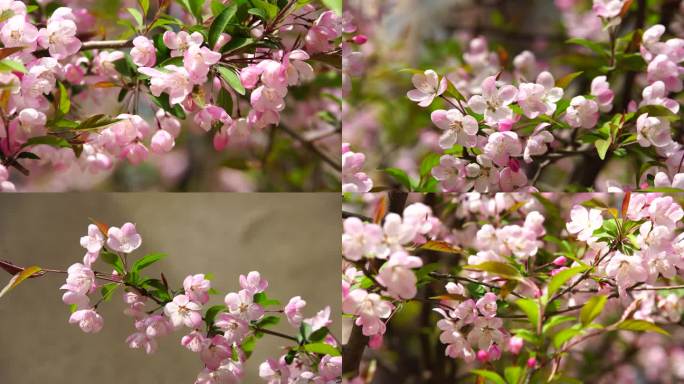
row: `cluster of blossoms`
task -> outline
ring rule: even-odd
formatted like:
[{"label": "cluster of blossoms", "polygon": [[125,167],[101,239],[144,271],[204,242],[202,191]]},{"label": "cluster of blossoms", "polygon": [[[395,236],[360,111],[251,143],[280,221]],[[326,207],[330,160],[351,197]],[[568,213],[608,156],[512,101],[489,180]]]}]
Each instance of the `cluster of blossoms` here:
[{"label": "cluster of blossoms", "polygon": [[351,151],[349,143],[342,143],[342,192],[346,192],[361,193],[368,192],[373,188],[373,183],[369,176],[362,171],[365,160],[365,155],[362,153],[356,153]]},{"label": "cluster of blossoms", "polygon": [[[127,263],[131,254],[142,245],[142,239],[133,223],[126,223],[121,228],[110,227],[104,232],[101,224],[88,226],[88,235],[81,238],[81,244],[87,251],[83,261],[69,266],[66,283],[60,288],[66,290],[62,300],[73,309],[69,322],[78,325],[85,333],[95,333],[102,330],[105,321],[96,309],[103,302],[109,300],[117,288],[124,287],[123,299],[126,305],[125,314],[133,319],[136,331],[127,338],[126,342],[130,348],[144,350],[148,355],[158,350],[158,338],[170,335],[176,331],[183,330],[187,332],[180,340],[181,345],[199,355],[204,367],[197,377],[196,384],[239,383],[244,376],[243,365],[251,353],[257,339],[268,334],[299,342],[298,346],[287,349],[287,353],[278,358],[265,361],[259,367],[259,376],[267,383],[334,383],[341,376],[342,360],[338,351],[331,355],[328,351],[337,351],[337,341],[329,332],[331,308],[327,307],[309,319],[302,314],[307,303],[299,296],[293,297],[281,310],[269,310],[267,306],[279,305],[279,301],[269,299],[265,292],[269,284],[256,270],[239,277],[240,291],[227,293],[224,304],[206,308],[211,296],[219,293],[211,287],[211,276],[202,274],[189,275],[184,279],[182,290],[176,291],[170,290],[164,277],[160,280],[140,277],[140,270],[162,258],[161,254],[148,255],[137,261],[128,269]],[[266,329],[278,323],[280,318],[269,313],[283,314],[289,325],[300,333],[300,337],[293,337]],[[99,258],[115,268],[111,274],[94,271],[93,265]],[[100,288],[103,297],[93,305],[90,297]],[[324,346],[325,352],[316,349],[305,352],[307,345]],[[153,301],[156,309],[146,306],[149,301]],[[98,279],[106,281],[104,285],[98,284]]]},{"label": "cluster of blossoms", "polygon": [[[433,216],[430,208],[423,204],[418,203],[406,207],[402,215],[391,213],[386,216],[382,225],[375,223],[365,223],[355,217],[348,218],[343,222],[342,248],[344,275],[342,283],[343,303],[342,308],[344,313],[356,316],[355,325],[362,327],[363,335],[370,336],[372,345],[379,346],[382,342],[382,335],[386,332],[385,319],[389,318],[395,307],[393,301],[411,300],[416,294],[416,278],[413,270],[422,266],[424,262],[418,257],[410,255],[412,245],[424,243],[441,230],[441,223]],[[373,291],[367,288],[366,281],[361,280],[369,269],[375,272]]]},{"label": "cluster of blossoms", "polygon": [[[388,160],[378,157],[384,167],[391,166],[386,174],[397,184],[411,191],[428,192],[468,192],[526,191],[546,183],[577,183],[603,190],[618,191],[652,187],[680,187],[682,151],[677,129],[679,108],[677,94],[682,88],[682,38],[676,36],[677,30],[659,24],[634,26],[636,2],[615,0],[557,0],[556,5],[562,12],[567,34],[573,38],[567,42],[578,47],[565,50],[558,61],[587,58],[587,70],[569,73],[566,67],[556,69],[544,54],[539,60],[531,50],[525,50],[510,57],[498,43],[491,45],[483,35],[462,39],[464,52],[455,59],[448,57],[439,70],[411,70],[413,88],[406,93],[407,98],[428,111],[435,129],[420,132],[414,146],[396,151],[396,156]],[[384,117],[369,107],[347,120],[365,131],[345,133],[345,140],[367,155],[384,140],[403,141],[392,138],[387,139],[370,129]],[[609,160],[628,157],[638,162],[642,169],[635,176],[625,175],[595,178],[587,181],[580,176],[582,166],[594,163],[599,171]],[[548,171],[551,166],[567,175],[567,181],[560,181]],[[535,41],[540,48],[550,44],[542,33]],[[354,162],[354,174],[360,173],[359,162]],[[625,185],[626,180],[636,180],[636,185]],[[372,132],[373,139],[365,139],[366,132]],[[396,123],[410,118],[401,116]],[[628,72],[627,81],[620,78]],[[364,12],[354,9],[354,15]]]},{"label": "cluster of blossoms", "polygon": [[[678,324],[684,311],[684,301],[675,284],[684,274],[684,237],[681,233],[684,210],[674,197],[656,193],[622,195],[622,212],[610,208],[611,195],[596,194],[577,197],[568,203],[556,194],[537,198],[527,194],[495,194],[491,196],[470,193],[445,198],[451,217],[437,218],[430,207],[418,202],[408,205],[402,217],[392,212],[386,215],[382,224],[366,222],[355,216],[345,219],[342,240],[343,268],[343,312],[354,316],[354,322],[370,340],[370,348],[380,348],[388,319],[407,301],[427,301],[421,296],[420,287],[430,284],[445,293],[431,298],[435,311],[443,317],[434,325],[448,357],[488,366],[488,362],[502,359],[508,351],[517,362],[524,361],[524,369],[535,370],[544,368],[562,351],[587,338],[617,329],[663,331],[653,324]],[[444,258],[444,268],[429,266],[429,273],[419,271],[429,253],[434,251],[460,256],[463,265],[453,265]],[[587,310],[595,305],[598,296],[614,315],[616,311],[620,320],[608,326],[591,322],[603,312],[598,310],[588,319]],[[531,330],[511,327],[507,319],[528,318]],[[372,211],[383,211],[384,199],[368,197]],[[579,318],[582,322],[559,331],[553,327]],[[539,335],[554,341],[549,347],[538,344]],[[609,322],[611,315],[598,318]],[[439,271],[459,271],[452,274]]]},{"label": "cluster of blossoms", "polygon": [[[246,4],[219,4],[220,8],[203,6],[192,16],[179,6],[161,2],[156,13],[150,11],[148,1],[141,10],[131,8],[131,15],[140,17],[124,35],[127,40],[107,41],[81,41],[79,37],[89,35],[95,29],[95,18],[87,8],[59,7],[50,14],[41,7],[27,5],[20,1],[7,1],[0,6],[3,17],[0,27],[0,83],[3,87],[2,120],[0,127],[1,163],[8,169],[16,168],[25,174],[46,169],[63,172],[78,170],[90,174],[106,174],[123,158],[135,165],[148,159],[149,153],[164,154],[172,151],[181,132],[182,121],[189,117],[201,130],[212,133],[215,150],[223,150],[231,140],[245,140],[252,133],[280,123],[289,88],[311,81],[315,76],[314,67],[308,63],[313,55],[338,57],[337,47],[342,33],[340,16],[310,4],[295,6],[291,1],[270,18],[249,13],[245,20],[238,20],[236,14],[241,14]],[[117,115],[96,114],[91,116],[78,115],[91,99],[103,103],[117,92],[125,112]],[[183,23],[193,18],[196,25]],[[295,40],[289,36],[303,36]]]}]

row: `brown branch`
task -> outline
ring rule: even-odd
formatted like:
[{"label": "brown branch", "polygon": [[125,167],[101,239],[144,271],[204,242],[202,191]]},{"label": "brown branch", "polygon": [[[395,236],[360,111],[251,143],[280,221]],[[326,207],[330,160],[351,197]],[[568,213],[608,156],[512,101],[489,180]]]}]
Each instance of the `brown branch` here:
[{"label": "brown branch", "polygon": [[287,127],[282,124],[278,126],[282,131],[286,133],[294,139],[299,142],[310,151],[320,158],[339,172],[342,172],[342,167],[339,163],[332,159],[329,155],[325,153],[313,143],[307,140],[298,133]]}]

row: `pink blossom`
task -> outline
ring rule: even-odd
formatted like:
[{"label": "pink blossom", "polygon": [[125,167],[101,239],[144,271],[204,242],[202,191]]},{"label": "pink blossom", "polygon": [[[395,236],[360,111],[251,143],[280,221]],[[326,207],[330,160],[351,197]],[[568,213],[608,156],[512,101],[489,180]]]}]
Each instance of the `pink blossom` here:
[{"label": "pink blossom", "polygon": [[439,96],[445,92],[448,84],[446,78],[439,79],[439,77],[435,71],[431,70],[427,70],[420,74],[414,74],[412,78],[412,83],[416,89],[412,90],[407,93],[408,98],[412,101],[417,102],[420,107],[427,107],[432,103],[435,97]]},{"label": "pink blossom", "polygon": [[473,324],[473,328],[466,339],[472,344],[476,344],[480,350],[487,350],[493,344],[502,345],[504,342],[504,335],[500,329],[503,325],[502,319],[494,317],[489,318],[485,317],[477,317]]},{"label": "pink blossom", "polygon": [[[92,292],[96,287],[95,276],[93,271],[89,268],[80,263],[76,263],[68,267],[66,283],[59,288],[61,289],[65,289],[79,295],[85,295]],[[66,303],[70,305],[74,303]]]},{"label": "pink blossom", "polygon": [[588,210],[584,207],[580,205],[575,205],[570,212],[571,221],[566,224],[566,227],[569,233],[573,234],[577,234],[577,238],[582,241],[589,241],[592,237],[594,231],[603,225],[603,218],[599,209],[593,209]]},{"label": "pink blossom", "polygon": [[232,292],[228,293],[224,299],[230,313],[247,321],[257,320],[264,315],[264,311],[263,307],[253,302],[253,296],[249,291],[242,289],[238,293]]},{"label": "pink blossom", "polygon": [[144,319],[142,326],[144,327],[146,335],[151,338],[154,337],[160,337],[168,335],[172,333],[174,329],[173,325],[168,318],[162,315],[151,315]]},{"label": "pink blossom", "polygon": [[357,261],[364,257],[373,258],[378,254],[383,240],[383,232],[381,227],[376,224],[366,223],[355,217],[351,217],[344,220],[343,225],[344,230],[342,237],[342,252],[344,257],[352,261]]},{"label": "pink blossom", "polygon": [[166,130],[160,129],[155,132],[151,139],[150,145],[150,149],[154,152],[159,154],[166,153],[171,151],[175,145],[175,141],[173,136]]},{"label": "pink blossom", "polygon": [[482,83],[482,94],[472,96],[468,101],[468,105],[475,113],[484,114],[485,120],[488,125],[493,126],[504,120],[509,120],[513,118],[513,111],[507,106],[515,101],[519,91],[513,85],[505,85],[499,88],[496,84],[496,76],[489,76]]},{"label": "pink blossom", "polygon": [[125,223],[121,228],[115,227],[110,227],[107,234],[107,246],[114,251],[126,253],[130,253],[139,248],[142,242],[142,238],[137,232],[135,225],[131,223]]},{"label": "pink blossom", "polygon": [[250,331],[249,324],[244,320],[236,316],[226,313],[219,313],[216,318],[214,324],[217,327],[223,331],[223,336],[229,344],[240,343],[249,332]]},{"label": "pink blossom", "polygon": [[206,47],[200,47],[196,45],[191,45],[184,54],[184,66],[187,71],[190,81],[194,84],[201,84],[207,81],[207,75],[211,66],[217,63],[221,58],[221,54],[213,51]]},{"label": "pink blossom", "polygon": [[244,374],[241,363],[234,361],[231,359],[227,359],[222,362],[220,367],[213,371],[207,368],[203,369],[198,376],[194,384],[235,384],[240,383]]},{"label": "pink blossom", "polygon": [[443,319],[437,322],[438,328],[442,331],[440,334],[440,342],[447,344],[447,348],[445,350],[445,355],[454,358],[462,358],[467,362],[472,362],[476,358],[475,353],[472,348],[463,335],[458,329],[453,322]]},{"label": "pink blossom", "polygon": [[207,279],[204,274],[197,274],[193,275],[190,275],[185,278],[183,282],[183,286],[185,294],[193,301],[202,304],[206,304],[209,300],[209,295],[208,293],[211,288],[211,281]]},{"label": "pink blossom", "polygon": [[563,97],[563,89],[559,87],[554,87],[555,82],[553,77],[549,72],[545,71],[539,74],[536,83],[520,83],[517,96],[517,100],[525,115],[529,118],[535,118],[540,115],[552,115],[556,109],[556,103]]},{"label": "pink blossom", "polygon": [[612,108],[612,104],[614,97],[614,92],[610,89],[610,85],[607,80],[607,76],[598,76],[593,79],[591,83],[590,90],[591,95],[595,97],[598,105],[601,112],[609,112]]},{"label": "pink blossom", "polygon": [[5,47],[25,47],[31,51],[35,50],[38,37],[38,29],[32,24],[26,21],[26,15],[17,15],[10,17],[0,30],[0,39]]},{"label": "pink blossom", "polygon": [[647,80],[649,83],[653,83],[657,81],[662,81],[668,91],[677,92],[682,91],[682,81],[680,78],[681,67],[680,67],[666,55],[662,54],[658,54],[648,65],[647,70]]},{"label": "pink blossom", "polygon": [[241,69],[239,74],[242,85],[247,89],[251,89],[255,88],[257,83],[259,82],[260,76],[264,69],[260,66],[254,65],[250,65],[242,69]]},{"label": "pink blossom", "polygon": [[132,42],[134,46],[131,50],[130,54],[133,62],[137,65],[143,67],[151,67],[155,65],[156,61],[156,51],[153,42],[144,36],[137,36]]},{"label": "pink blossom", "polygon": [[684,211],[680,205],[676,203],[671,196],[664,196],[662,197],[657,197],[651,201],[650,205],[648,208],[648,213],[655,226],[656,225],[663,225],[672,230],[676,227],[677,223],[684,218]]},{"label": "pink blossom", "polygon": [[334,47],[329,42],[336,39],[341,35],[341,25],[339,16],[333,11],[325,11],[316,20],[313,25],[308,31],[305,39],[307,51],[314,53],[328,51]]},{"label": "pink blossom", "polygon": [[654,187],[658,188],[660,187],[673,188],[684,189],[684,173],[676,173],[673,177],[671,181],[669,177],[666,172],[657,172],[654,178]]},{"label": "pink blossom", "polygon": [[607,19],[614,18],[620,15],[623,6],[624,0],[593,0],[593,5],[592,9],[595,14],[600,17]]},{"label": "pink blossom", "polygon": [[440,157],[440,161],[438,165],[432,168],[431,172],[432,176],[440,182],[440,189],[444,192],[463,192],[471,188],[472,184],[466,178],[466,169],[467,161],[456,157],[452,155],[444,155]]},{"label": "pink blossom", "polygon": [[608,262],[605,270],[607,275],[616,279],[616,282],[619,288],[623,289],[623,290],[637,283],[646,281],[648,274],[644,265],[644,261],[640,255],[636,254],[629,256],[625,255],[618,251],[616,251]]},{"label": "pink blossom", "polygon": [[580,128],[593,128],[597,123],[599,115],[599,105],[593,100],[587,99],[583,96],[576,96],[571,100],[570,105],[566,111],[564,119],[571,127]]},{"label": "pink blossom", "polygon": [[208,347],[210,342],[203,334],[203,333],[197,330],[194,330],[181,338],[181,345],[189,350],[193,352],[198,353]]},{"label": "pink blossom", "polygon": [[64,59],[80,50],[82,43],[76,36],[77,28],[71,9],[63,7],[56,10],[48,20],[46,28],[42,28],[39,32],[38,38],[38,42],[42,47],[47,49],[52,57],[58,59]]},{"label": "pink blossom", "polygon": [[196,47],[201,45],[203,41],[203,36],[198,32],[194,32],[191,34],[185,31],[181,31],[177,33],[170,31],[166,31],[163,35],[163,41],[168,48],[171,49],[171,56],[176,57],[183,56],[186,51],[191,47],[195,46]]},{"label": "pink blossom", "polygon": [[509,161],[511,157],[517,157],[522,155],[522,146],[516,133],[511,131],[507,131],[505,132],[494,132],[488,137],[488,141],[484,148],[484,154],[489,158],[497,165],[502,167],[508,165]]},{"label": "pink blossom", "polygon": [[208,345],[200,351],[200,358],[207,368],[211,370],[217,370],[221,365],[221,363],[232,355],[232,348],[222,336],[217,335],[209,339]]},{"label": "pink blossom", "polygon": [[524,341],[521,337],[517,336],[512,336],[509,340],[508,348],[510,352],[516,355],[519,354],[522,349],[524,345]]},{"label": "pink blossom", "polygon": [[377,294],[368,292],[362,289],[356,289],[351,291],[343,301],[342,306],[343,312],[357,316],[355,323],[362,328],[362,333],[366,336],[370,336],[378,334],[384,334],[386,327],[382,320],[389,317],[393,308],[392,304],[384,300]]},{"label": "pink blossom", "polygon": [[329,306],[326,306],[325,308],[317,312],[315,316],[303,320],[304,323],[310,325],[313,332],[314,332],[321,328],[330,326],[332,324],[332,320],[330,319],[330,315],[331,311]]},{"label": "pink blossom", "polygon": [[[500,187],[503,192],[509,192],[514,191],[528,184],[528,179],[524,171],[518,167],[516,171],[514,168],[509,166],[502,169],[499,174],[499,183]],[[513,163],[516,161],[512,158],[511,161]]]},{"label": "pink blossom", "polygon": [[261,81],[266,87],[281,89],[286,88],[288,84],[288,66],[278,61],[272,60],[264,60],[259,63],[258,67],[262,68]]},{"label": "pink blossom", "polygon": [[193,86],[188,72],[184,67],[180,67],[173,65],[168,65],[163,67],[163,71],[158,69],[147,67],[142,67],[138,68],[139,72],[150,77],[150,90],[154,96],[159,96],[163,93],[169,94],[169,101],[171,105],[179,104],[183,102],[188,95],[192,92]]},{"label": "pink blossom", "polygon": [[548,123],[540,123],[535,129],[531,135],[527,139],[523,154],[524,162],[529,163],[533,162],[532,156],[537,156],[545,154],[548,150],[548,145],[554,141],[554,137],[551,132],[550,132],[545,129],[551,125]]},{"label": "pink blossom", "polygon": [[265,279],[263,279],[258,271],[251,271],[246,276],[241,274],[239,278],[240,287],[252,295],[263,292],[267,289],[268,285],[268,281]]},{"label": "pink blossom", "polygon": [[675,114],[679,113],[679,103],[675,100],[667,97],[668,93],[663,82],[661,81],[657,81],[644,88],[642,95],[643,99],[639,106],[652,105],[663,105]]},{"label": "pink blossom", "polygon": [[130,349],[141,349],[145,350],[146,354],[151,354],[157,351],[158,346],[157,341],[153,338],[148,336],[142,332],[136,332],[127,337],[126,342]]},{"label": "pink blossom", "polygon": [[78,310],[71,314],[69,321],[70,324],[78,324],[82,331],[86,333],[97,333],[102,330],[104,323],[103,319],[95,310],[91,309],[81,309],[83,310]]},{"label": "pink blossom", "polygon": [[169,318],[173,325],[177,328],[183,325],[190,328],[197,328],[202,322],[201,305],[195,302],[191,301],[189,297],[185,295],[179,295],[174,297],[173,301],[166,304],[164,308],[164,312]]},{"label": "pink blossom", "polygon": [[91,223],[88,227],[88,235],[81,237],[80,242],[81,246],[91,253],[98,253],[101,249],[105,242],[104,236],[97,226]]},{"label": "pink blossom", "polygon": [[486,317],[492,317],[496,316],[497,310],[497,305],[496,301],[497,299],[496,295],[488,291],[483,297],[479,299],[476,303],[477,308],[482,315]]},{"label": "pink blossom", "polygon": [[284,309],[285,317],[287,318],[287,322],[294,327],[298,327],[302,322],[303,317],[301,311],[306,305],[306,301],[302,300],[301,296],[295,296],[288,302]]},{"label": "pink blossom", "polygon": [[643,147],[648,147],[652,145],[656,147],[662,147],[667,145],[672,141],[669,121],[665,119],[656,117],[649,117],[647,113],[644,113],[637,118],[637,142]]},{"label": "pink blossom", "polygon": [[211,104],[208,104],[200,110],[194,117],[194,122],[206,131],[210,131],[214,124],[220,122],[224,126],[232,124],[232,120],[233,121],[226,111],[222,108]]},{"label": "pink blossom", "polygon": [[417,280],[412,268],[418,268],[422,266],[422,261],[419,257],[411,256],[403,251],[398,251],[389,256],[389,260],[381,268],[377,276],[377,280],[386,288],[386,295],[401,299],[408,299],[413,298],[416,294],[416,284]]},{"label": "pink blossom", "polygon": [[149,153],[147,149],[142,143],[138,142],[134,142],[129,144],[124,147],[121,153],[121,156],[126,158],[132,165],[137,165],[144,161],[147,157]]},{"label": "pink blossom", "polygon": [[367,192],[372,189],[373,183],[366,173],[361,171],[365,161],[365,155],[362,153],[355,153],[348,149],[348,144],[343,144],[342,163],[342,192]]},{"label": "pink blossom", "polygon": [[477,145],[477,135],[479,126],[476,120],[472,116],[464,115],[456,109],[452,109],[447,111],[443,110],[432,111],[431,118],[434,124],[444,131],[443,135],[439,138],[439,147],[446,149],[450,148],[457,143],[466,147],[473,147]]},{"label": "pink blossom", "polygon": [[342,356],[335,356],[325,355],[321,360],[318,366],[319,374],[324,381],[329,382],[333,382],[342,375]]},{"label": "pink blossom", "polygon": [[288,366],[283,359],[277,361],[273,359],[269,359],[259,365],[259,376],[263,379],[270,384],[282,384],[287,383],[290,375],[290,371]]}]

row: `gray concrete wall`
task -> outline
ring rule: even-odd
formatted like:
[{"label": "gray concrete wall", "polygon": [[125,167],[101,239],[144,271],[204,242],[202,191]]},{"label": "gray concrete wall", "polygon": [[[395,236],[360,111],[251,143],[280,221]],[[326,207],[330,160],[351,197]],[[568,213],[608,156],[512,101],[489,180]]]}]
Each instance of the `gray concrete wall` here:
[{"label": "gray concrete wall", "polygon": [[[0,259],[8,259],[20,264],[66,269],[70,264],[81,260],[84,253],[78,238],[85,234],[89,216],[118,227],[126,221],[135,222],[143,238],[143,245],[136,253],[139,257],[149,252],[165,252],[169,256],[149,270],[165,273],[172,285],[179,285],[188,273],[214,273],[214,287],[223,292],[238,289],[238,274],[258,269],[270,282],[269,294],[285,303],[292,296],[301,295],[308,303],[306,315],[311,316],[326,305],[330,305],[336,325],[334,329],[339,336],[340,291],[339,274],[339,194],[88,194],[0,195]],[[64,279],[64,275],[51,275],[29,280],[0,300],[0,384],[64,383],[142,383],[151,384],[192,383],[203,365],[197,355],[179,345],[182,330],[161,340],[159,352],[149,356],[138,350],[130,350],[123,340],[134,330],[132,321],[121,313],[124,307],[120,294],[100,308],[106,325],[99,334],[89,335],[68,324],[69,310],[61,301],[61,293],[58,289]],[[258,364],[269,356],[278,356],[282,340],[266,337],[258,343],[255,353],[246,366],[246,383],[258,383]],[[285,322],[274,329],[291,334],[295,332]],[[10,276],[1,272],[0,285],[4,286]],[[221,296],[212,298],[212,303],[220,304]]]}]

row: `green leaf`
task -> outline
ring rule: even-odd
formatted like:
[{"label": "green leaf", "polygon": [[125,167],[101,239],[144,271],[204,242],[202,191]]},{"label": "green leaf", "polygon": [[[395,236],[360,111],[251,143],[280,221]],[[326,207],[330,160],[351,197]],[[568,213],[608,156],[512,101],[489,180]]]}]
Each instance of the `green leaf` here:
[{"label": "green leaf", "polygon": [[125,275],[125,272],[122,260],[120,258],[117,254],[107,251],[103,250],[100,255],[100,259],[106,263],[114,267],[115,270],[121,275]]},{"label": "green leaf", "polygon": [[263,20],[268,20],[268,16],[266,12],[262,9],[258,8],[252,8],[248,10],[248,13],[256,16]]},{"label": "green leaf", "polygon": [[496,384],[506,384],[506,381],[497,373],[492,371],[484,370],[474,370],[470,372],[472,373],[479,376],[484,378]]},{"label": "green leaf", "polygon": [[523,372],[523,368],[516,366],[509,366],[504,369],[504,375],[507,382],[511,384],[516,384],[518,383]]},{"label": "green leaf", "polygon": [[102,300],[106,302],[110,300],[112,296],[119,284],[113,282],[103,285],[101,289]]},{"label": "green leaf", "polygon": [[220,35],[225,29],[235,15],[239,7],[235,4],[232,4],[221,11],[221,13],[215,17],[209,29],[208,35],[208,39],[209,47],[212,48],[214,47]]},{"label": "green leaf", "polygon": [[12,277],[8,283],[0,292],[0,299],[5,295],[11,290],[17,287],[21,283],[28,278],[34,274],[43,270],[37,266],[31,266],[26,268],[22,271],[16,274]]},{"label": "green leaf", "polygon": [[487,272],[503,277],[513,279],[520,279],[521,277],[520,272],[516,268],[509,264],[501,262],[489,261],[480,264],[474,265],[467,265],[463,268],[469,270],[474,270],[478,271]]},{"label": "green leaf", "polygon": [[226,310],[228,308],[224,305],[216,305],[207,309],[204,319],[207,324],[213,324],[217,315],[221,312]]},{"label": "green leaf", "polygon": [[522,298],[524,299],[519,299],[515,301],[515,302],[526,315],[530,321],[532,325],[536,328],[539,321],[539,305],[536,301],[526,298]]},{"label": "green leaf", "polygon": [[63,83],[59,82],[59,102],[58,107],[59,105],[59,111],[64,115],[68,113],[70,111],[71,105],[68,92],[66,88]]},{"label": "green leaf", "polygon": [[579,45],[585,47],[606,58],[609,56],[605,48],[602,44],[590,40],[579,38],[572,38],[568,40],[565,43]]},{"label": "green leaf", "polygon": [[420,169],[419,173],[421,177],[430,176],[432,168],[438,165],[440,161],[441,155],[436,153],[431,153],[424,157],[420,165]]},{"label": "green leaf", "polygon": [[166,257],[167,255],[163,253],[153,253],[147,255],[136,261],[133,265],[131,269],[133,271],[139,271],[149,266],[154,263],[159,261]]},{"label": "green leaf", "polygon": [[27,142],[22,145],[22,148],[42,144],[47,145],[58,148],[67,148],[71,146],[65,139],[55,136],[48,135],[46,136],[41,136],[29,138]]},{"label": "green leaf", "polygon": [[387,168],[383,170],[397,182],[407,188],[408,191],[411,191],[415,189],[415,183],[410,178],[406,172],[398,168]]},{"label": "green leaf", "polygon": [[342,15],[343,0],[321,0],[324,5],[329,9],[332,10],[339,15]]},{"label": "green leaf", "polygon": [[268,298],[266,294],[267,293],[262,292],[255,294],[253,297],[253,302],[260,305],[264,307],[271,306],[279,305],[281,303],[277,300]]},{"label": "green leaf", "polygon": [[142,14],[138,9],[132,8],[127,8],[127,11],[132,15],[138,26],[138,27],[142,27],[144,22],[144,18]]},{"label": "green leaf", "polygon": [[650,322],[642,320],[629,319],[621,322],[617,324],[616,328],[622,330],[638,331],[649,332],[654,332],[669,336],[669,332]]},{"label": "green leaf", "polygon": [[556,349],[560,349],[563,344],[574,337],[582,332],[582,330],[579,326],[576,326],[564,329],[557,333],[553,338],[553,344]]},{"label": "green leaf", "polygon": [[143,15],[146,15],[149,10],[149,0],[140,0],[138,1],[141,7]]},{"label": "green leaf", "polygon": [[556,326],[570,321],[574,321],[576,318],[575,316],[563,315],[556,315],[551,317],[545,322],[543,326],[542,333],[546,334],[547,332]]},{"label": "green leaf", "polygon": [[601,160],[605,160],[606,155],[608,150],[610,147],[612,142],[611,142],[610,138],[608,139],[599,139],[594,142],[594,144],[597,150],[598,155]]},{"label": "green leaf", "polygon": [[559,87],[564,89],[568,87],[571,82],[576,78],[584,72],[581,71],[577,72],[569,73],[556,81],[556,87]]},{"label": "green leaf", "polygon": [[578,274],[584,272],[589,268],[585,266],[578,266],[568,269],[562,270],[552,277],[548,285],[547,292],[547,297],[549,298],[553,297],[553,294],[564,284],[569,280]]},{"label": "green leaf", "polygon": [[270,326],[274,326],[278,324],[280,321],[280,317],[276,316],[266,316],[257,323],[258,328],[266,328]]},{"label": "green leaf", "polygon": [[180,105],[176,104],[172,107],[170,104],[168,94],[164,93],[157,97],[150,95],[148,96],[156,105],[180,119],[185,119],[186,115],[183,109]]},{"label": "green leaf", "polygon": [[235,91],[241,95],[245,95],[246,92],[237,73],[233,69],[226,67],[222,66],[218,66],[217,69],[220,75]]},{"label": "green leaf", "polygon": [[5,59],[0,61],[0,72],[16,72],[27,73],[27,70],[23,63],[19,61],[15,60],[7,59]]},{"label": "green leaf", "polygon": [[323,340],[329,333],[329,329],[326,327],[322,327],[312,333],[309,337],[309,341],[314,342],[318,342]]},{"label": "green leaf", "polygon": [[251,0],[252,4],[259,9],[265,12],[268,20],[272,20],[278,15],[279,9],[277,5],[269,3],[268,1],[262,0]]},{"label": "green leaf", "polygon": [[581,324],[585,326],[592,322],[601,312],[605,305],[607,300],[607,296],[603,295],[598,295],[592,297],[585,303],[580,312],[579,317]]},{"label": "green leaf", "polygon": [[328,344],[318,342],[320,343],[315,343],[307,344],[303,346],[304,350],[308,352],[324,355],[339,356],[341,355],[340,350]]}]

